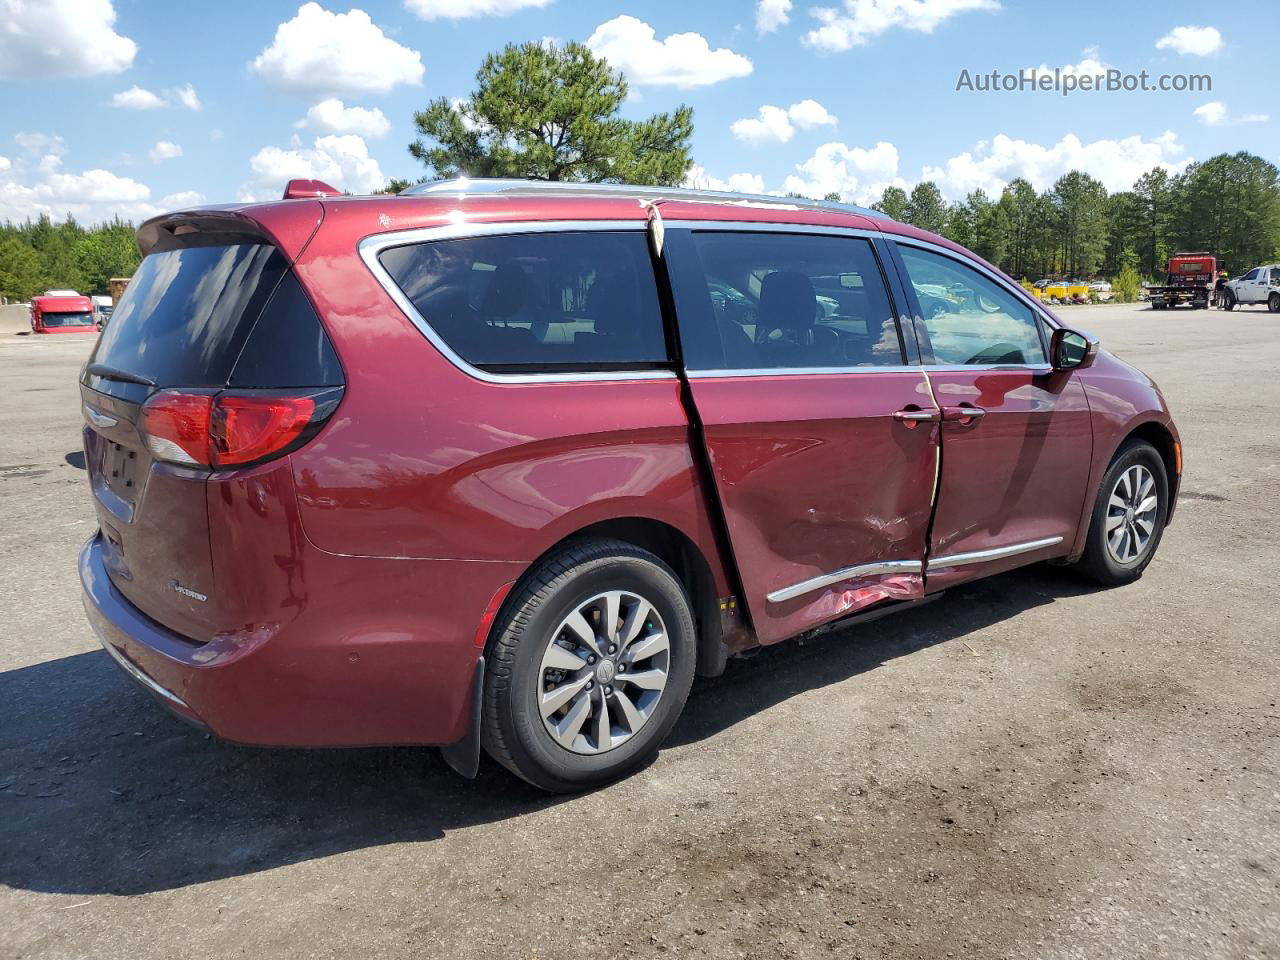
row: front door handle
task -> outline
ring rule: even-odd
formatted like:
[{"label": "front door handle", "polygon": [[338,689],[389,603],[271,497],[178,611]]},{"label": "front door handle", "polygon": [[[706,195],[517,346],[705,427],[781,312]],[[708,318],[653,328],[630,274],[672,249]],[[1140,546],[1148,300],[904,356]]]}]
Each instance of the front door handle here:
[{"label": "front door handle", "polygon": [[941,419],[945,422],[957,422],[963,425],[968,424],[986,415],[986,410],[966,402],[956,405],[943,406]]},{"label": "front door handle", "polygon": [[936,409],[930,410],[921,409],[909,404],[907,407],[894,413],[894,418],[899,421],[905,422],[910,425],[919,422],[939,422],[942,418],[941,411]]}]

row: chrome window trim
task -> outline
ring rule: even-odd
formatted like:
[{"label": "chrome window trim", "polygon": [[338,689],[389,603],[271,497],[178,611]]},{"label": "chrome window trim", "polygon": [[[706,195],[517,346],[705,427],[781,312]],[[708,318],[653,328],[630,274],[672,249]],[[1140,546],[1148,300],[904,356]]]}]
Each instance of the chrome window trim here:
[{"label": "chrome window trim", "polygon": [[1055,536],[1041,539],[981,550],[930,558],[927,565],[930,570],[936,567],[950,567],[997,560],[1057,545],[1063,541],[1064,536]]},{"label": "chrome window trim", "polygon": [[767,600],[772,603],[780,603],[844,581],[862,577],[895,573],[918,573],[922,571],[921,561],[901,560],[862,564],[843,568],[832,573],[818,576],[787,587],[776,590],[767,595]]},{"label": "chrome window trim", "polygon": [[378,255],[388,248],[445,240],[537,233],[626,232],[645,233],[647,220],[630,220],[463,222],[370,235],[358,242],[358,253],[373,276],[409,320],[438,351],[456,367],[474,379],[493,384],[514,384],[675,380],[676,373],[669,370],[524,373],[495,373],[478,368],[461,357],[436,332],[400,288],[379,261]]},{"label": "chrome window trim", "polygon": [[689,379],[750,377],[835,375],[860,374],[914,373],[923,375],[924,369],[919,366],[896,365],[880,367],[803,367],[769,368],[717,369],[688,370],[687,375]]}]

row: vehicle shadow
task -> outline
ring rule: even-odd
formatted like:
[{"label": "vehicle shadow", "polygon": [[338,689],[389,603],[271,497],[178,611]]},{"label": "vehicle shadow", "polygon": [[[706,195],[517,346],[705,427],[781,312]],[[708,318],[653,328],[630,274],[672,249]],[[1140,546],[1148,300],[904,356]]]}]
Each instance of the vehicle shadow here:
[{"label": "vehicle shadow", "polygon": [[[428,841],[471,825],[510,819],[565,800],[539,793],[487,760],[477,781],[464,781],[446,768],[435,750],[416,748],[317,751],[256,749],[223,744],[167,714],[97,650],[0,674],[0,702],[6,705],[0,745],[0,884],[43,892],[132,895],[236,876],[386,843]],[[794,695],[859,675],[889,661],[1015,616],[1022,611],[1092,589],[1064,572],[1040,566],[970,585],[930,605],[858,627],[835,631],[808,645],[782,643],[750,658],[733,660],[723,677],[698,683],[670,742],[675,746],[707,738]]]}]

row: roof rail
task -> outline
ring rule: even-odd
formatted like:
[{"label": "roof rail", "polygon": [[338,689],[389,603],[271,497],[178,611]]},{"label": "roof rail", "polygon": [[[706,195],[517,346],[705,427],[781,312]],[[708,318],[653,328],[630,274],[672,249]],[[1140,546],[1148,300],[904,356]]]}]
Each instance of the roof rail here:
[{"label": "roof rail", "polygon": [[431,194],[474,195],[498,194],[523,195],[620,197],[655,200],[664,199],[772,206],[849,213],[891,219],[881,212],[855,205],[831,201],[820,201],[803,198],[674,187],[631,185],[627,184],[529,180],[512,178],[477,178],[459,177],[417,184],[401,191],[400,195],[422,196]]}]

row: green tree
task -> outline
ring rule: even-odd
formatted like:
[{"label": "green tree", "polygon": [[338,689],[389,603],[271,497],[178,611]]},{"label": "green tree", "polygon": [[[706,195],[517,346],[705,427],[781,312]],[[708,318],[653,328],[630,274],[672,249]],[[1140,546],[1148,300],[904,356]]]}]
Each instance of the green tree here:
[{"label": "green tree", "polygon": [[32,247],[17,236],[0,236],[0,296],[11,301],[24,301],[41,292],[42,272],[38,254]]},{"label": "green tree", "polygon": [[905,220],[916,227],[935,233],[941,233],[945,227],[947,214],[947,207],[937,186],[931,181],[922,181],[913,188],[906,205]]},{"label": "green tree", "polygon": [[1169,254],[1168,243],[1173,201],[1172,181],[1166,169],[1157,167],[1144,174],[1134,183],[1132,191],[1131,232],[1129,239],[1138,258],[1137,269],[1144,275],[1150,277],[1163,273]]},{"label": "green tree", "polygon": [[1072,171],[1057,180],[1050,192],[1050,199],[1055,211],[1060,253],[1064,270],[1072,278],[1084,278],[1093,275],[1102,261],[1106,244],[1106,190],[1100,181],[1082,172]]},{"label": "green tree", "polygon": [[1172,182],[1171,253],[1180,250],[1205,250],[1213,253],[1236,274],[1275,257],[1280,248],[1280,188],[1277,167],[1261,157],[1243,151],[1235,154],[1221,154],[1191,165]]},{"label": "green tree", "polygon": [[900,188],[893,185],[884,189],[880,200],[872,204],[872,209],[876,210],[897,221],[905,221],[908,199],[906,192]]},{"label": "green tree", "polygon": [[942,235],[956,243],[969,248],[974,247],[976,242],[976,211],[967,201],[950,205],[947,209]]},{"label": "green tree", "polygon": [[998,262],[1012,275],[1022,277],[1033,271],[1033,243],[1038,213],[1038,198],[1032,185],[1025,178],[1015,178],[1005,187],[997,204],[1000,218],[1004,226],[1005,252]]},{"label": "green tree", "polygon": [[413,116],[419,135],[408,150],[437,176],[517,177],[553,181],[621,182],[675,186],[682,182],[691,163],[692,110],[685,106],[635,122],[617,115],[629,92],[625,77],[577,42],[562,45],[527,42],[487,56],[476,76],[476,88],[469,98],[454,104],[441,97]]}]

